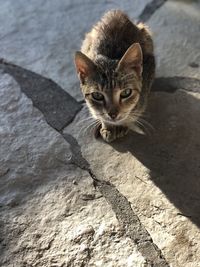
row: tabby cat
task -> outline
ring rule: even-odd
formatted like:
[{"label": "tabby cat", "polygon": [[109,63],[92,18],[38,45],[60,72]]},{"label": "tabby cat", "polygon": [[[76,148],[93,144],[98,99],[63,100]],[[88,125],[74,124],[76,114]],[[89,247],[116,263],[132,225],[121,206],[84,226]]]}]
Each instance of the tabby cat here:
[{"label": "tabby cat", "polygon": [[140,23],[136,25],[121,10],[108,11],[97,24],[87,33],[82,45],[81,50],[75,53],[75,64],[80,82],[81,88],[87,104],[94,118],[100,122],[100,133],[102,137],[107,143],[125,135],[128,131],[128,129],[137,130],[140,124],[140,119],[145,109],[148,96],[154,77],[155,69],[155,63],[153,49],[153,44],[150,32],[144,24]]}]

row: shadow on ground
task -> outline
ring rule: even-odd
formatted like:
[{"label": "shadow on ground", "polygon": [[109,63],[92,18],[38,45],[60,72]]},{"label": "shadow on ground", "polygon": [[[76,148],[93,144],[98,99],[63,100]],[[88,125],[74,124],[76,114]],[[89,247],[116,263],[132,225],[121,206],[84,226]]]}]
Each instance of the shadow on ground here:
[{"label": "shadow on ground", "polygon": [[[150,115],[149,121],[155,129],[151,135],[144,136],[133,133],[128,135],[127,137],[112,144],[115,149],[123,153],[128,151],[150,170],[150,176],[156,186],[158,186],[168,198],[180,211],[180,216],[185,216],[191,219],[196,225],[200,226],[200,163],[199,159],[200,143],[200,104],[197,96],[200,88],[200,80],[186,77],[167,77],[165,78],[157,78],[154,83],[152,96],[150,100],[149,109],[146,113]],[[20,85],[23,92],[32,99],[33,103],[44,115],[47,121],[54,128],[59,130],[66,126],[73,118],[81,107],[79,103],[59,87],[52,81],[17,66],[1,62],[0,67],[15,78]],[[188,90],[177,90],[179,87]]]},{"label": "shadow on ground", "polygon": [[34,106],[40,110],[44,115],[48,123],[54,128],[59,131],[71,123],[74,118],[76,114],[81,108],[81,104],[77,102],[74,98],[65,91],[56,83],[52,80],[44,77],[40,75],[16,65],[7,62],[0,58],[0,69],[9,74],[16,80],[20,87],[23,93],[25,93],[33,102]]},{"label": "shadow on ground", "polygon": [[144,136],[133,133],[129,134],[125,139],[111,144],[115,149],[123,153],[128,151],[150,170],[150,176],[155,185],[160,188],[167,197],[180,211],[178,215],[187,217],[200,227],[200,163],[199,159],[200,143],[200,99],[197,99],[195,94],[190,94],[183,90],[177,90],[174,94],[164,93],[153,93],[148,112],[151,115],[149,121],[155,129],[150,135]]}]

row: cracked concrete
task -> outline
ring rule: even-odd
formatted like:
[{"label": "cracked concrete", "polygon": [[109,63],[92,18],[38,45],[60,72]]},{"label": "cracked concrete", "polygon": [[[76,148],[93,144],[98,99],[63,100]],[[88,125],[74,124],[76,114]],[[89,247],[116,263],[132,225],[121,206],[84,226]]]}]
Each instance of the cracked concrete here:
[{"label": "cracked concrete", "polygon": [[[199,236],[200,218],[199,194],[200,190],[199,175],[199,100],[200,77],[199,66],[199,18],[198,13],[199,5],[198,1],[124,1],[120,3],[109,1],[92,5],[93,9],[91,16],[87,15],[91,4],[88,0],[85,6],[77,0],[73,4],[68,1],[51,2],[45,1],[42,8],[39,1],[31,1],[29,5],[24,5],[23,1],[14,2],[10,0],[2,3],[0,14],[1,57],[14,63],[0,62],[0,99],[1,119],[0,136],[0,265],[4,267],[18,266],[39,267],[77,266],[132,267],[158,266],[187,267],[200,266]],[[145,123],[146,137],[131,132],[127,137],[109,145],[95,139],[92,130],[84,119],[88,118],[88,113],[79,91],[72,61],[73,51],[77,49],[84,34],[101,15],[103,11],[112,7],[124,9],[130,16],[147,21],[153,30],[156,45],[157,69],[158,76],[153,86]],[[80,27],[80,15],[85,15]],[[6,14],[13,14],[12,19]],[[191,30],[188,34],[188,26]]]}]

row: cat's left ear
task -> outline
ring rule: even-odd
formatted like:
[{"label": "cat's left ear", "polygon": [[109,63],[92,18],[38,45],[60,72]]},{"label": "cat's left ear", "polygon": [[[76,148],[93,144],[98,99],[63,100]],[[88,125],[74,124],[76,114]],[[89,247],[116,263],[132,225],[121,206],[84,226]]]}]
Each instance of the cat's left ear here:
[{"label": "cat's left ear", "polygon": [[86,78],[92,77],[95,73],[96,70],[96,66],[91,59],[90,59],[85,55],[82,52],[78,51],[75,53],[75,57],[74,59],[77,72],[78,75],[81,82],[82,83],[84,83]]},{"label": "cat's left ear", "polygon": [[134,70],[138,75],[140,77],[142,73],[142,70],[143,56],[141,47],[139,43],[134,43],[129,47],[119,62],[117,68],[118,71],[131,72],[129,71]]}]

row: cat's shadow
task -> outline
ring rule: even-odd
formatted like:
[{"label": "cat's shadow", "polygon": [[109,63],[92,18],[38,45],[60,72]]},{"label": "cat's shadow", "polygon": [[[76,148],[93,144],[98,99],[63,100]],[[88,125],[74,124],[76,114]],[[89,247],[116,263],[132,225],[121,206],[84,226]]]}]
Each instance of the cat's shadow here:
[{"label": "cat's shadow", "polygon": [[[150,114],[149,122],[153,125],[155,129],[150,135],[144,136],[134,133],[132,133],[122,140],[117,141],[111,144],[114,149],[123,153],[128,151],[144,165],[149,169],[150,178],[154,183],[179,210],[180,212],[179,216],[186,216],[192,220],[196,225],[200,226],[200,104],[198,99],[193,95],[181,90],[179,90],[172,94],[156,92],[152,96],[150,100],[149,110],[146,112]],[[133,171],[133,175],[136,175],[134,168]]]}]

